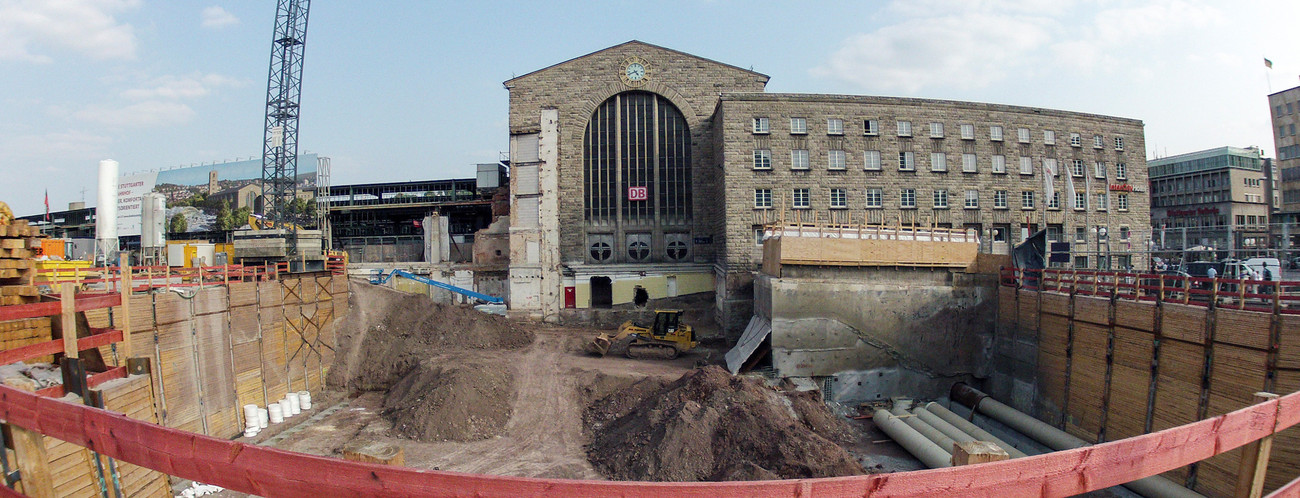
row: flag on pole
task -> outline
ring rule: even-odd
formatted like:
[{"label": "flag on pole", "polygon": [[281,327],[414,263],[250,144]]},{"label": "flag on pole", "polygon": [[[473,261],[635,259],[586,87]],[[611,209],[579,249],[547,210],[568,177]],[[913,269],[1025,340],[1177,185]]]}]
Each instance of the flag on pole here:
[{"label": "flag on pole", "polygon": [[48,198],[48,188],[45,191],[44,203],[45,209],[45,214],[44,218],[46,222],[50,221],[49,201]]},{"label": "flag on pole", "polygon": [[1076,194],[1072,178],[1067,176],[1064,180],[1066,188],[1067,194],[1071,207],[1076,208],[1080,208],[1083,207],[1077,204],[1076,198]]},{"label": "flag on pole", "polygon": [[1272,69],[1273,65],[1272,61],[1266,58],[1264,58],[1264,64],[1268,69]]},{"label": "flag on pole", "polygon": [[1084,207],[1086,210],[1091,194],[1091,176],[1086,174],[1086,170],[1084,175],[1085,181],[1085,190]]},{"label": "flag on pole", "polygon": [[1044,202],[1051,204],[1050,203],[1055,194],[1054,187],[1054,183],[1053,179],[1056,175],[1056,165],[1054,159],[1045,158],[1042,163],[1044,188],[1045,196]]}]

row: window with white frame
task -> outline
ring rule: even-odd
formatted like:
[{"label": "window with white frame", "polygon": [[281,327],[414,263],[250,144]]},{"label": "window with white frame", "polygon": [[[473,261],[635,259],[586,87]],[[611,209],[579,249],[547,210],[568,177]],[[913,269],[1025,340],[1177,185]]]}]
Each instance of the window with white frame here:
[{"label": "window with white frame", "polygon": [[914,157],[914,153],[909,151],[901,151],[899,154],[899,170],[906,171],[911,171],[915,170]]},{"label": "window with white frame", "polygon": [[1108,197],[1107,193],[1104,192],[1096,194],[1096,201],[1095,205],[1097,211],[1104,211],[1108,209]]},{"label": "window with white frame", "polygon": [[1043,130],[1044,140],[1044,145],[1055,145],[1055,132],[1051,130]]},{"label": "window with white frame", "polygon": [[1081,135],[1077,133],[1070,133],[1070,145],[1073,147],[1082,147],[1082,142]]},{"label": "window with white frame", "polygon": [[965,198],[964,209],[978,209],[978,205],[979,191],[975,189],[969,189],[965,191]]},{"label": "window with white frame", "polygon": [[943,123],[937,122],[929,123],[930,138],[944,138],[944,130]]},{"label": "window with white frame", "polygon": [[847,201],[846,190],[843,188],[831,188],[829,198],[831,209],[842,209],[847,208]]},{"label": "window with white frame", "polygon": [[897,121],[897,136],[902,137],[908,137],[912,136],[911,121]]},{"label": "window with white frame", "polygon": [[944,189],[937,189],[933,191],[933,207],[936,209],[944,209],[948,208],[948,191]]},{"label": "window with white frame", "polygon": [[1128,194],[1126,193],[1118,193],[1116,200],[1116,206],[1117,210],[1122,211],[1126,211],[1129,209]]},{"label": "window with white frame", "polygon": [[865,193],[865,208],[881,208],[883,204],[882,200],[883,194],[882,189],[878,188],[868,188]]},{"label": "window with white frame", "polygon": [[974,132],[974,128],[973,124],[961,124],[960,129],[961,139],[966,140],[975,140]]},{"label": "window with white frame", "polygon": [[753,156],[753,168],[757,170],[764,170],[771,169],[772,164],[771,159],[771,151],[768,149],[755,149]]},{"label": "window with white frame", "polygon": [[755,117],[753,120],[753,126],[752,130],[754,134],[766,134],[770,133],[770,127],[769,118],[765,117]]},{"label": "window with white frame", "polygon": [[868,119],[864,119],[863,123],[864,131],[864,135],[878,135],[879,131],[879,125],[877,120]]},{"label": "window with white frame", "polygon": [[1085,173],[1083,160],[1076,159],[1071,161],[1071,177],[1083,177]]},{"label": "window with white frame", "polygon": [[810,192],[808,188],[798,188],[793,189],[792,200],[792,207],[795,209],[806,209],[810,207]]},{"label": "window with white frame", "polygon": [[881,170],[881,153],[877,150],[868,150],[864,152],[864,170]]},{"label": "window with white frame", "polygon": [[906,188],[900,190],[900,208],[906,209],[915,208],[916,206],[916,193],[915,189],[910,188]]},{"label": "window with white frame", "polygon": [[807,134],[807,123],[806,118],[800,117],[792,117],[790,120],[790,134]]},{"label": "window with white frame", "polygon": [[1074,196],[1073,205],[1073,209],[1078,210],[1086,210],[1086,192],[1076,192]]},{"label": "window with white frame", "polygon": [[1120,162],[1116,164],[1116,179],[1121,180],[1127,180],[1127,170],[1126,163]]},{"label": "window with white frame", "polygon": [[1114,139],[1114,144],[1115,150],[1120,151],[1124,150],[1124,138],[1120,136],[1116,136]]},{"label": "window with white frame", "polygon": [[1094,135],[1093,140],[1093,148],[1098,149],[1104,148],[1104,138],[1100,135]]},{"label": "window with white frame", "polygon": [[827,151],[827,164],[828,170],[842,170],[846,168],[846,158],[845,151],[836,149]]},{"label": "window with white frame", "polygon": [[1048,201],[1048,209],[1060,209],[1060,191],[1053,191],[1052,195]]},{"label": "window with white frame", "polygon": [[[1044,170],[1044,174],[1049,174],[1046,172],[1051,172],[1051,176],[1055,177],[1061,175],[1061,173],[1057,167],[1057,160],[1054,158],[1044,158],[1043,161]],[[1022,162],[1023,162],[1025,158],[1022,158]]]},{"label": "window with white frame", "polygon": [[772,189],[768,188],[760,188],[754,190],[754,208],[759,209],[769,209],[773,207]]},{"label": "window with white frame", "polygon": [[1094,178],[1102,179],[1106,179],[1106,167],[1104,161],[1094,161]]},{"label": "window with white frame", "polygon": [[989,127],[990,139],[992,141],[1003,141],[1003,127],[995,125]]},{"label": "window with white frame", "polygon": [[800,170],[809,169],[809,151],[806,149],[793,149],[791,152],[791,170]]},{"label": "window with white frame", "polygon": [[1029,190],[1021,191],[1021,205],[1022,209],[1029,210],[1034,208],[1034,192]]},{"label": "window with white frame", "polygon": [[937,172],[947,172],[946,158],[946,154],[942,152],[931,153],[931,170]]},{"label": "window with white frame", "polygon": [[994,208],[999,209],[1007,209],[1007,191],[1003,190],[996,190],[994,193]]},{"label": "window with white frame", "polygon": [[1017,138],[1019,143],[1030,143],[1030,130],[1027,128],[1017,128]]},{"label": "window with white frame", "polygon": [[977,156],[973,153],[963,153],[962,158],[962,171],[966,173],[978,173]]},{"label": "window with white frame", "polygon": [[1018,159],[1018,170],[1019,174],[1024,175],[1033,175],[1032,159],[1027,156],[1020,156]]},{"label": "window with white frame", "polygon": [[827,135],[843,135],[844,131],[843,120],[838,118],[827,118]]}]

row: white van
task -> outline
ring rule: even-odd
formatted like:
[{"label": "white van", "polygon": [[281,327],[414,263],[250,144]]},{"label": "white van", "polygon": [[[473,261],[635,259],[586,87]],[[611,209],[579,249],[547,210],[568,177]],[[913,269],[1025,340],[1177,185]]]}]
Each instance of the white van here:
[{"label": "white van", "polygon": [[1282,281],[1282,272],[1279,258],[1265,257],[1256,257],[1241,261],[1241,264],[1250,268],[1254,274],[1256,280]]}]

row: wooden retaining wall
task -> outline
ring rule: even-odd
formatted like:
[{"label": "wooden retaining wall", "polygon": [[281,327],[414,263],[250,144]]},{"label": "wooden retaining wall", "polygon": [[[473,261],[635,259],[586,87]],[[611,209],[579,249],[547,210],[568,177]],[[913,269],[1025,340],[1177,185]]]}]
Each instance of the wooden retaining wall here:
[{"label": "wooden retaining wall", "polygon": [[[999,321],[1003,328],[1013,327],[1019,337],[1038,337],[1037,395],[1047,409],[1038,417],[1090,442],[1113,441],[1180,426],[1250,406],[1255,392],[1292,393],[1300,390],[1300,316],[1294,315],[1047,291],[1002,286],[999,290]],[[1209,496],[1227,496],[1233,494],[1241,451],[1232,451],[1168,472],[1164,475]],[[1268,470],[1267,489],[1276,489],[1300,475],[1300,429],[1293,428],[1277,434]]]}]

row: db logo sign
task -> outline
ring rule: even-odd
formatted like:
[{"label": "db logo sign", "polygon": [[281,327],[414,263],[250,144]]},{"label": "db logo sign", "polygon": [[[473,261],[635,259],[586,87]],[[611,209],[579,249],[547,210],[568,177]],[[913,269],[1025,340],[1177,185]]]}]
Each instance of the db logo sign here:
[{"label": "db logo sign", "polygon": [[628,201],[644,201],[648,200],[648,188],[644,186],[637,187],[628,187]]}]

